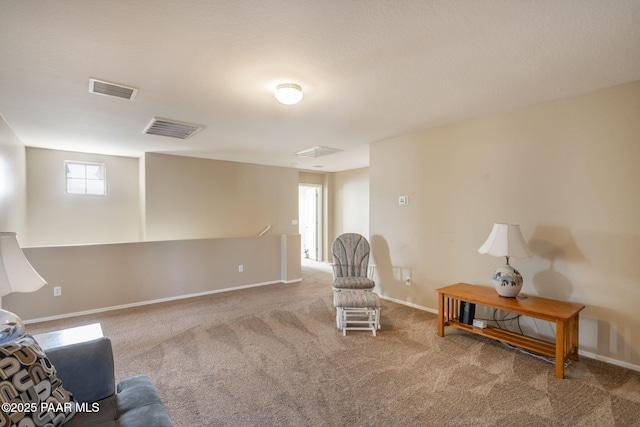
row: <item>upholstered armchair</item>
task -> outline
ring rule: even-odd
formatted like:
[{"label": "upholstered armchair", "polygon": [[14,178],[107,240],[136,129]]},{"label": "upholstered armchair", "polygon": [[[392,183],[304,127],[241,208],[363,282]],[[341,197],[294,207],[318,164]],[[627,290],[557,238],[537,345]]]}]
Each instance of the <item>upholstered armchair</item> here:
[{"label": "upholstered armchair", "polygon": [[337,293],[343,290],[352,290],[367,291],[371,292],[375,286],[375,282],[369,277],[369,265],[370,245],[365,237],[356,233],[347,233],[340,235],[332,244],[333,272],[334,307],[338,297]]},{"label": "upholstered armchair", "polygon": [[370,246],[366,238],[356,233],[347,233],[339,236],[332,245],[333,266],[333,303],[336,310],[336,320],[338,329],[346,335],[347,330],[370,330],[375,335],[380,326],[380,299],[373,291],[375,284],[371,277],[369,264]]}]

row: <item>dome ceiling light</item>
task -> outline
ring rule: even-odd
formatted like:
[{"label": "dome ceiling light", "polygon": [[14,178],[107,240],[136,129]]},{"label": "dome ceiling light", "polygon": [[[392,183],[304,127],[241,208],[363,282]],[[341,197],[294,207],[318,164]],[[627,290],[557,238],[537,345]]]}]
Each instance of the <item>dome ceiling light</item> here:
[{"label": "dome ceiling light", "polygon": [[280,102],[286,105],[290,105],[297,104],[303,97],[302,89],[301,86],[293,83],[284,83],[278,85],[275,94],[276,99]]}]

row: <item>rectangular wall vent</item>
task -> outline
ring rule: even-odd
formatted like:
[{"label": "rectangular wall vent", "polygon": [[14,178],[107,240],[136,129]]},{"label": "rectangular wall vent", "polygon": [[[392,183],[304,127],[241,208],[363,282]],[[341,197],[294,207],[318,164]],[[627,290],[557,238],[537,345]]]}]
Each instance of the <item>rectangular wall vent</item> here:
[{"label": "rectangular wall vent", "polygon": [[133,100],[138,92],[138,89],[117,84],[90,78],[89,81],[89,92],[102,95],[116,97],[129,100]]},{"label": "rectangular wall vent", "polygon": [[154,117],[143,133],[182,139],[186,139],[192,136],[204,128],[204,126],[171,120]]},{"label": "rectangular wall vent", "polygon": [[305,150],[295,153],[299,157],[303,157],[316,158],[327,155],[342,151],[344,150],[321,146],[317,146],[310,149]]}]

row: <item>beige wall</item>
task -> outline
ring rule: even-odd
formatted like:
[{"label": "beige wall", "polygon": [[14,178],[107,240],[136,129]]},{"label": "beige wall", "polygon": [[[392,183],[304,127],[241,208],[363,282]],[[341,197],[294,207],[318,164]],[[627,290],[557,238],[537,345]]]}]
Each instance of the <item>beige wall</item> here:
[{"label": "beige wall", "polygon": [[[29,239],[23,245],[36,246],[157,240],[255,236],[268,225],[272,225],[269,235],[296,233],[297,229],[292,220],[297,218],[297,171],[293,169],[148,153],[139,159],[33,148],[27,148],[27,219]],[[65,195],[64,160],[107,163],[107,196]]]},{"label": "beige wall", "polygon": [[[238,288],[282,282],[296,282],[301,281],[299,235],[284,236],[267,236],[250,238],[185,240],[28,248],[24,250],[32,265],[49,283],[34,293],[13,293],[3,298],[4,308],[19,314],[25,320],[43,319],[119,307],[209,293]],[[53,286],[62,287],[62,295],[58,297],[53,296]],[[239,272],[239,265],[243,265],[243,272]]]},{"label": "beige wall", "polygon": [[336,237],[342,233],[351,232],[359,233],[369,238],[369,174],[368,167],[346,171],[327,173],[319,173],[300,171],[299,176],[299,183],[306,184],[323,185],[323,229],[322,256],[325,261],[331,261],[331,246]]},{"label": "beige wall", "polygon": [[327,173],[319,173],[303,171],[300,171],[298,175],[299,175],[299,183],[302,184],[326,185]]},{"label": "beige wall", "polygon": [[[522,231],[534,254],[533,258],[512,261],[525,278],[523,292],[585,304],[580,323],[580,347],[582,351],[624,364],[640,367],[640,316],[637,308],[640,297],[640,264],[636,259],[640,249],[640,172],[640,81],[581,96],[547,103],[372,144],[370,153],[371,201],[370,230],[380,289],[382,295],[436,310],[436,288],[461,281],[491,286],[491,273],[505,260],[478,254],[477,250],[487,237],[493,222],[520,222]],[[538,322],[528,327],[543,335],[551,335],[553,326]],[[402,195],[409,196],[410,204],[399,207],[398,197]],[[407,287],[401,279],[411,275],[414,283]]]},{"label": "beige wall", "polygon": [[332,174],[332,217],[333,223],[331,241],[341,234],[349,232],[354,233],[358,233],[369,239],[369,168],[358,169],[339,172]]},{"label": "beige wall", "polygon": [[297,225],[291,224],[298,216],[298,171],[294,169],[160,154],[146,153],[145,158],[145,186],[146,240],[157,240],[187,239],[209,237],[240,237],[257,236],[266,226],[271,225],[268,235],[279,235],[294,234],[298,232]]},{"label": "beige wall", "polygon": [[[117,242],[135,241],[139,240],[139,204],[138,159],[133,158],[43,149],[29,147],[27,151],[27,219],[29,240],[23,244],[30,246]],[[106,163],[107,192],[106,196],[86,196],[65,194],[65,160]]]},{"label": "beige wall", "polygon": [[26,170],[25,147],[5,121],[0,114],[0,231],[9,231],[16,232],[18,240],[22,245],[28,240],[25,220],[26,206]]},{"label": "beige wall", "polygon": [[[0,160],[11,164],[11,189],[19,195],[11,197],[1,211],[3,217],[24,215],[25,209],[18,209],[20,198],[26,194],[29,241],[23,246],[39,246],[24,249],[28,258],[48,284],[35,293],[7,295],[4,299],[5,308],[18,312],[23,319],[39,319],[143,303],[260,284],[300,281],[300,241],[296,226],[290,222],[297,217],[297,170],[148,153],[140,159],[30,148],[26,149],[26,172],[18,166],[25,160],[25,149],[16,138],[4,134]],[[64,159],[107,163],[107,197],[66,196],[64,189]],[[62,286],[63,296],[53,297],[53,286]],[[273,228],[263,237],[255,237],[269,223]],[[239,264],[244,265],[244,273],[238,273]],[[138,242],[145,237],[156,242]],[[13,221],[2,221],[10,226]]]}]

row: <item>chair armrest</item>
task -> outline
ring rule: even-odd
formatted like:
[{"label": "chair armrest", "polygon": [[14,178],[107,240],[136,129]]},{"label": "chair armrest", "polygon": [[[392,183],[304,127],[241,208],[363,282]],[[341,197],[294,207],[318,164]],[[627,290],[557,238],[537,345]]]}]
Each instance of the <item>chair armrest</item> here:
[{"label": "chair armrest", "polygon": [[115,393],[115,377],[113,353],[110,339],[106,336],[97,339],[59,347],[50,348],[45,351],[47,356],[56,369],[57,375],[61,380],[64,388],[72,392],[76,400],[80,402],[93,402],[107,397]]}]

